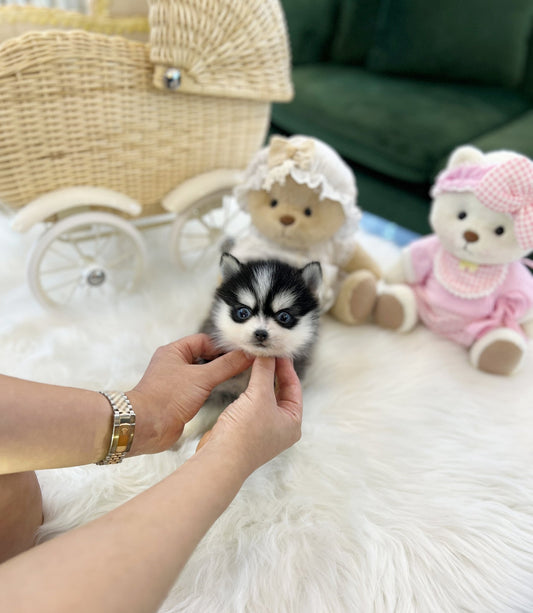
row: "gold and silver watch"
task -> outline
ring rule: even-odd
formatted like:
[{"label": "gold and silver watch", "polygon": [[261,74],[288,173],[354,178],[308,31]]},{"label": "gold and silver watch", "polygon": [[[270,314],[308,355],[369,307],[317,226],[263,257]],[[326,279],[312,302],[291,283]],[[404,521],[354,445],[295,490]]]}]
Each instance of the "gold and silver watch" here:
[{"label": "gold and silver watch", "polygon": [[128,398],[125,393],[116,391],[101,391],[100,393],[106,397],[110,404],[113,411],[113,427],[110,445],[106,457],[97,463],[97,465],[119,464],[131,447],[135,430],[135,425],[136,415]]}]

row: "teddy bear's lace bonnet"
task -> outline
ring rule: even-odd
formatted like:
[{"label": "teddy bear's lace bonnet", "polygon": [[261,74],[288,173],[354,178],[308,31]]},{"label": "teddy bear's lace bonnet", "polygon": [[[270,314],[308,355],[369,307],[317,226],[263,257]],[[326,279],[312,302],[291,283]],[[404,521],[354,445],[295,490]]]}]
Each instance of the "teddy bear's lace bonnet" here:
[{"label": "teddy bear's lace bonnet", "polygon": [[319,191],[320,200],[328,199],[338,202],[342,206],[346,220],[339,232],[342,236],[352,235],[357,229],[361,211],[356,205],[357,189],[354,175],[349,167],[333,149],[321,141],[310,137],[297,135],[287,138],[273,135],[268,146],[260,150],[252,159],[245,172],[243,180],[234,190],[234,196],[242,209],[247,210],[247,192],[254,190],[270,190],[275,183],[283,184],[288,176],[292,177],[297,183],[306,185],[311,189]]}]

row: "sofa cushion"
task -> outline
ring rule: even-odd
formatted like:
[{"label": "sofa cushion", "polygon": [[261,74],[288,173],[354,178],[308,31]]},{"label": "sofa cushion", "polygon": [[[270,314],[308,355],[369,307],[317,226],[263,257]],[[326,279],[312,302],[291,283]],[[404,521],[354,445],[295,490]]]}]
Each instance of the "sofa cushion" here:
[{"label": "sofa cushion", "polygon": [[297,67],[292,71],[296,96],[291,103],[274,105],[273,112],[274,124],[291,133],[311,134],[328,142],[344,156],[371,169],[402,180],[417,182],[432,181],[435,165],[457,145],[470,142],[477,137],[502,125],[525,111],[529,105],[527,99],[516,91],[488,86],[442,83],[396,77],[372,72],[360,67],[331,64],[317,64]]},{"label": "sofa cushion", "polygon": [[531,0],[449,0],[443,2],[433,2],[426,0],[383,0],[380,10],[375,41],[368,55],[368,68],[391,73],[440,79],[467,80],[506,86],[514,86],[520,83],[525,66],[529,36],[531,30],[533,7]]},{"label": "sofa cushion", "polygon": [[374,39],[376,24],[381,0],[341,0],[334,38],[331,46],[329,58],[336,63],[358,64],[363,63]]},{"label": "sofa cushion", "polygon": [[293,64],[299,64],[322,61],[327,58],[334,33],[340,0],[315,0],[311,3],[306,0],[281,0],[287,24],[291,47]]}]

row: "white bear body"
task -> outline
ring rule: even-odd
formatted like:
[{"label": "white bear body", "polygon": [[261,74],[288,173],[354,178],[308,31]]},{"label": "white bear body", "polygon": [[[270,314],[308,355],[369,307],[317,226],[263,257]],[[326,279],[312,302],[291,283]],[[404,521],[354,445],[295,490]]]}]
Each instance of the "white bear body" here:
[{"label": "white bear body", "polygon": [[[527,335],[533,328],[533,277],[522,261],[533,246],[532,222],[525,216],[524,206],[533,207],[533,198],[529,196],[529,182],[523,175],[531,176],[531,192],[533,196],[533,162],[511,152],[495,152],[485,155],[472,147],[462,147],[452,154],[448,166],[439,177],[432,191],[434,197],[429,222],[436,233],[412,243],[403,251],[401,260],[387,278],[389,282],[402,284],[383,287],[376,309],[376,319],[378,324],[404,331],[410,330],[419,319],[434,332],[469,348],[471,361],[477,368],[498,374],[509,374],[519,367],[527,346]],[[391,316],[395,301],[400,304],[403,314]]]}]

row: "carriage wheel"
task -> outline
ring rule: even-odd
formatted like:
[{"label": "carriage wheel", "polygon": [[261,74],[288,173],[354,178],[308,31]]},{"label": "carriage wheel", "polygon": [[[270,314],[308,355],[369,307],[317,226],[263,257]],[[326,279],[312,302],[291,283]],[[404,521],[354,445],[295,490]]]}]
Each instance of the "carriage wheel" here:
[{"label": "carriage wheel", "polygon": [[145,249],[140,232],[124,219],[112,214],[100,212],[87,212],[66,217],[48,228],[34,246],[29,258],[27,271],[30,288],[39,302],[46,307],[64,307],[79,304],[94,303],[131,289],[141,276],[144,267]]},{"label": "carriage wheel", "polygon": [[172,228],[171,245],[172,254],[180,268],[193,270],[202,266],[218,260],[221,248],[226,238],[237,238],[246,230],[250,223],[250,218],[231,197],[221,200],[220,195],[218,198],[208,197],[192,206],[178,215]]}]

